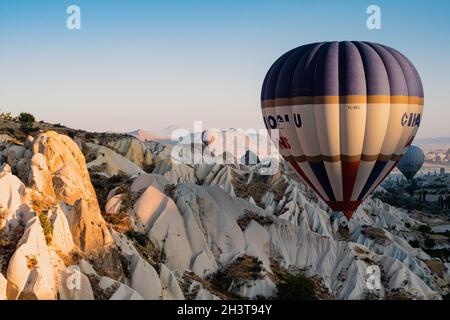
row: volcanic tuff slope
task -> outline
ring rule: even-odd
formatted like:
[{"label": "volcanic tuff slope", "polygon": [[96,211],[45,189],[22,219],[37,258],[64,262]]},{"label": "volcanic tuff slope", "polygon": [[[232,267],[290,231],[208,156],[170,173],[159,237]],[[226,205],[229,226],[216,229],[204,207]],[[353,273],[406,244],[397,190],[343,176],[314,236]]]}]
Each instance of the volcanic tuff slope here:
[{"label": "volcanic tuff slope", "polygon": [[[143,142],[130,136],[77,133],[72,134],[73,138],[51,131],[34,133],[34,138],[17,137],[7,133],[0,135],[0,237],[0,299],[211,299],[277,297],[277,286],[289,273],[304,275],[313,283],[316,297],[342,299],[397,298],[438,299],[448,291],[448,272],[446,266],[408,242],[421,237],[414,230],[422,223],[413,219],[405,212],[374,199],[369,199],[357,210],[347,229],[344,217],[339,213],[327,212],[326,206],[305,186],[291,178],[289,171],[282,166],[275,176],[261,176],[258,171],[265,165],[177,164],[170,160],[172,146],[154,142]],[[366,270],[372,264],[381,269],[381,290],[369,291],[366,285]],[[66,284],[74,275],[80,279],[78,289]]]}]

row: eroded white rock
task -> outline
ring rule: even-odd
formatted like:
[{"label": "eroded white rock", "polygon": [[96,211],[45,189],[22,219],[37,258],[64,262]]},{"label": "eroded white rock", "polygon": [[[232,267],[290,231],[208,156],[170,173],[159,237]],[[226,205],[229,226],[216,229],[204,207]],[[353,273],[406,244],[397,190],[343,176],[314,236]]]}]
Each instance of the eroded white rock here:
[{"label": "eroded white rock", "polygon": [[131,259],[130,267],[131,275],[131,287],[142,296],[145,300],[158,300],[162,299],[163,294],[160,279],[155,269],[151,265],[138,255],[134,255]]},{"label": "eroded white rock", "polygon": [[38,218],[34,217],[28,223],[24,233],[17,246],[17,248],[10,261],[7,272],[8,285],[7,290],[7,295],[9,299],[17,299],[27,286],[27,293],[35,293],[38,299],[56,299],[55,277],[52,264],[51,259],[46,242],[43,231]]},{"label": "eroded white rock", "polygon": [[94,300],[94,294],[88,277],[77,269],[72,267],[67,269],[66,271],[62,273],[60,289],[59,290],[60,295],[60,299],[65,300]]}]

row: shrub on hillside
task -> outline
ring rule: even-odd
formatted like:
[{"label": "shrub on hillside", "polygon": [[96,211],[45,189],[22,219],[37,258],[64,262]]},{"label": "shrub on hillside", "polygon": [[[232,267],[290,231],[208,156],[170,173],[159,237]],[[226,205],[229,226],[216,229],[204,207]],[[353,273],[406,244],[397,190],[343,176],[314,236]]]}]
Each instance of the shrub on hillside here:
[{"label": "shrub on hillside", "polygon": [[436,241],[434,239],[427,236],[424,241],[424,243],[425,247],[429,248],[433,248],[436,244]]},{"label": "shrub on hillside", "polygon": [[388,240],[388,236],[387,238],[385,231],[383,229],[374,227],[364,226],[362,229],[362,234],[369,238],[379,242],[379,243],[383,243]]},{"label": "shrub on hillside", "polygon": [[9,120],[13,120],[13,116],[12,116],[11,112],[1,112],[1,108],[0,111],[0,119]]},{"label": "shrub on hillside", "polygon": [[420,244],[418,240],[410,240],[409,243],[413,248],[419,248],[420,246]]},{"label": "shrub on hillside", "polygon": [[175,194],[177,187],[176,185],[172,184],[167,184],[164,188],[164,193],[169,197],[174,200],[175,200]]},{"label": "shrub on hillside", "polygon": [[39,130],[33,126],[33,123],[30,123],[26,122],[21,124],[20,128],[25,134],[29,134],[33,132]]},{"label": "shrub on hillside", "polygon": [[237,221],[237,223],[241,229],[241,230],[245,231],[245,230],[252,220],[256,221],[258,223],[262,226],[264,226],[269,225],[273,223],[273,218],[269,216],[263,216],[251,211],[246,209],[245,214],[240,216]]},{"label": "shrub on hillside", "polygon": [[125,233],[127,237],[138,242],[141,245],[145,247],[148,244],[149,240],[147,234],[130,230]]},{"label": "shrub on hillside", "polygon": [[422,232],[423,233],[430,233],[432,232],[432,228],[428,225],[421,225],[418,227],[418,231]]},{"label": "shrub on hillside", "polygon": [[278,299],[283,300],[317,300],[314,289],[314,284],[312,280],[300,274],[296,275],[290,274],[281,282],[277,285],[278,293]]},{"label": "shrub on hillside", "polygon": [[277,201],[281,201],[283,198],[285,194],[288,184],[286,180],[282,179],[281,179],[272,187],[272,191],[274,194],[274,199]]},{"label": "shrub on hillside", "polygon": [[237,258],[223,269],[221,269],[209,277],[209,281],[213,284],[214,288],[220,292],[226,292],[233,293],[249,281],[261,279],[263,278],[262,273],[264,269],[261,261],[257,258],[252,256],[245,255]]},{"label": "shrub on hillside", "polygon": [[232,182],[235,192],[238,197],[245,198],[252,197],[258,206],[263,207],[262,200],[265,194],[270,190],[270,186],[267,181],[267,178],[262,176],[253,176],[251,181],[247,184],[247,178],[244,177],[233,172],[233,177]]},{"label": "shrub on hillside", "polygon": [[51,243],[52,240],[53,228],[47,215],[43,214],[40,214],[39,216],[39,220],[42,227],[47,244]]},{"label": "shrub on hillside", "polygon": [[32,114],[24,112],[23,112],[19,114],[18,119],[20,122],[27,123],[31,123],[35,122],[35,118]]}]

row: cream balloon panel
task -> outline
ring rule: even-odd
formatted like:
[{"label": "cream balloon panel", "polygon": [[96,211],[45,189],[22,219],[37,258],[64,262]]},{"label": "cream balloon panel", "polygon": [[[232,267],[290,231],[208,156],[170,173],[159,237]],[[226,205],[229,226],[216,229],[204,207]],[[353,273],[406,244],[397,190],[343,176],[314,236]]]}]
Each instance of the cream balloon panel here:
[{"label": "cream balloon panel", "polygon": [[402,155],[409,138],[410,140],[413,133],[414,129],[418,127],[420,123],[421,116],[423,109],[423,105],[411,104],[391,104],[389,119],[384,141],[381,150],[381,154],[386,155]]},{"label": "cream balloon panel", "polygon": [[[292,113],[296,120],[295,125],[288,130],[289,141],[296,140],[296,146],[292,152],[295,157],[315,157],[325,155],[333,156],[333,152],[338,151],[339,141],[339,123],[334,120],[339,118],[339,105],[330,105],[330,108],[324,105],[320,106],[312,104],[296,105],[290,107]],[[322,185],[313,171],[308,158],[301,161],[297,161],[297,164],[308,178],[317,190],[320,196],[326,201],[330,200]],[[339,194],[341,181],[339,172],[341,171],[340,164],[324,164],[327,169],[327,176],[336,178],[331,182],[335,194]],[[326,122],[322,123],[317,119],[319,118]],[[279,134],[284,135],[284,129]]]},{"label": "cream balloon panel", "polygon": [[342,156],[354,156],[359,157],[362,151],[366,119],[366,104],[362,103],[347,105],[349,104],[329,104],[316,104],[312,106],[314,112],[316,127],[318,130],[316,134],[319,141],[320,152],[322,159],[331,188],[336,201],[344,201],[344,196],[343,191]]},{"label": "cream balloon panel", "polygon": [[366,123],[367,106],[365,103],[349,104],[340,104],[340,110],[339,117],[335,119],[335,122],[339,122],[340,126],[340,154],[348,156],[358,156],[362,154],[364,139]]},{"label": "cream balloon panel", "polygon": [[338,155],[341,153],[340,146],[340,108],[339,104],[328,104],[326,105],[323,104],[319,105],[315,105],[308,107],[315,111],[311,114],[315,119],[308,119],[305,115],[305,122],[308,121],[314,122],[316,129],[317,127],[318,146],[320,150],[319,155],[332,156]]},{"label": "cream balloon panel", "polygon": [[[298,141],[297,133],[294,127],[302,125],[301,119],[297,117],[298,113],[293,112],[294,109],[290,106],[282,106],[278,107],[263,108],[263,113],[264,121],[273,142],[279,149],[280,153],[288,162],[291,167],[296,171],[291,162],[300,167],[304,174],[311,182],[315,187],[320,196],[325,200],[328,200],[328,198],[314,175],[308,162],[296,161],[296,158],[304,156],[302,149]],[[279,138],[281,137],[286,138],[290,147],[291,148],[280,148]],[[304,181],[303,177],[299,176],[304,183],[308,185],[307,181]],[[274,130],[278,130],[278,134],[274,134]]]},{"label": "cream balloon panel", "polygon": [[[316,159],[308,159],[317,163],[322,161],[336,201],[344,201],[343,188],[343,181],[341,155],[355,156],[360,157],[363,146],[366,117],[366,103],[352,104],[350,108],[347,104],[335,104],[329,104],[299,105],[291,107],[302,118],[302,126],[299,128],[295,127],[299,143],[302,150],[304,150],[307,157],[319,157]],[[308,172],[308,176],[317,188],[321,190],[324,198],[330,200],[323,190],[322,185],[318,180],[308,163],[302,163],[302,168],[306,167],[303,171]]]},{"label": "cream balloon panel", "polygon": [[[367,117],[372,120],[367,122],[363,150],[363,155],[374,158],[370,161],[361,160],[359,166],[352,193],[351,200],[353,201],[357,200],[374,168],[376,161],[379,155],[388,156],[397,155],[403,155],[404,149],[399,146],[405,146],[411,137],[412,130],[402,126],[402,119],[405,114],[417,112],[417,106],[405,104],[388,104],[372,103],[368,105]],[[386,159],[387,163],[369,190],[373,190],[397,162]]]},{"label": "cream balloon panel", "polygon": [[[365,104],[352,104],[349,108],[348,104],[323,104],[317,105],[310,104],[267,108],[263,108],[264,121],[269,131],[278,128],[281,136],[287,138],[291,147],[289,153],[295,157],[305,156],[310,157],[324,156],[329,157],[334,157],[342,155],[359,156],[363,151],[363,147],[374,150],[378,147],[374,154],[379,154],[383,136],[379,134],[379,127],[383,127],[383,123],[386,117],[386,112],[372,111],[375,119],[367,132],[366,127],[367,108]],[[364,143],[366,136],[373,137]],[[378,127],[378,133],[374,132]]]},{"label": "cream balloon panel", "polygon": [[[264,123],[267,130],[270,136],[272,137],[272,130],[277,130],[277,126],[276,125],[272,126],[271,124],[268,123],[271,123],[269,119],[276,119],[276,111],[273,109],[275,108],[263,108],[262,110]],[[278,142],[276,141],[272,141],[275,143],[276,146]],[[282,151],[281,149],[280,152]]]},{"label": "cream balloon panel", "polygon": [[[280,153],[286,160],[295,162],[314,186],[321,197],[327,202],[329,199],[316,177],[307,161],[299,160],[305,156],[303,143],[300,142],[299,132],[305,135],[309,134],[302,128],[305,124],[304,115],[308,115],[314,124],[314,119],[313,106],[303,106],[282,106],[266,108],[262,109],[265,124],[273,142],[279,149]],[[280,144],[279,138],[286,138],[290,147],[286,148]],[[315,131],[315,126],[307,126],[310,133],[310,140],[317,135],[311,133],[314,128]],[[317,141],[313,146],[317,150],[315,155],[320,155],[320,148]],[[274,135],[272,131],[278,129],[278,135]],[[312,147],[307,144],[306,147]]]},{"label": "cream balloon panel", "polygon": [[305,156],[300,142],[297,136],[296,129],[301,127],[303,124],[301,114],[297,111],[291,106],[278,106],[273,108],[277,116],[277,125],[279,132],[280,138],[286,138],[288,143],[290,147],[289,151],[291,156],[296,157]]},{"label": "cream balloon panel", "polygon": [[[324,160],[324,164],[336,201],[343,201],[342,161],[328,161],[323,157],[350,156],[364,156],[359,165],[351,196],[352,201],[357,200],[369,177],[380,154],[385,156],[402,155],[405,151],[407,143],[414,137],[418,128],[418,122],[417,117],[422,114],[423,105],[401,104],[371,103],[368,104],[334,104],[282,106],[263,109],[264,120],[273,139],[272,129],[279,129],[279,136],[274,139],[274,143],[279,146],[278,138],[285,139],[286,145],[280,148],[281,155],[286,159],[296,160],[303,158],[296,163],[316,188],[323,199],[330,200],[327,196],[305,157],[320,157],[317,161]],[[369,190],[368,194],[376,187],[397,162],[387,159],[387,163]],[[364,157],[374,159],[370,161],[364,161]]]},{"label": "cream balloon panel", "polygon": [[[423,105],[411,104],[405,106],[406,111],[396,118],[390,118],[389,126],[396,127],[395,131],[400,131],[400,136],[393,150],[392,155],[404,155],[407,148],[414,138],[419,128],[422,116],[423,110]],[[399,161],[393,160],[389,160],[383,170],[369,190],[366,194],[370,194],[382,181],[386,176],[393,168],[397,163]],[[391,109],[393,109],[397,106],[392,104]],[[385,140],[390,140],[388,135]]]},{"label": "cream balloon panel", "polygon": [[[291,147],[297,143],[292,135],[292,130],[289,130],[289,124],[283,124],[286,120],[286,115],[290,122],[292,112],[289,109],[289,107],[272,107],[270,108],[264,108],[263,111],[264,123],[269,133],[270,137],[275,145],[278,149],[280,153],[284,158],[289,157],[295,155],[291,152],[296,149]],[[280,137],[284,137],[288,139],[288,144],[286,145],[280,144]],[[291,136],[288,135],[290,132]]]},{"label": "cream balloon panel", "polygon": [[381,151],[385,138],[389,120],[390,112],[390,103],[369,103],[367,106],[367,113],[366,118],[371,120],[365,122],[364,142],[362,150],[362,154],[367,155],[378,155]]},{"label": "cream balloon panel", "polygon": [[[307,105],[295,105],[291,107],[296,116],[300,118],[300,126],[294,127],[294,134],[295,139],[299,141],[299,148],[295,152],[300,155],[304,155],[308,157],[320,156],[322,153],[320,145],[320,138],[318,134],[319,132],[317,126],[315,106],[311,104]],[[322,127],[319,129],[323,129],[323,125]]]},{"label": "cream balloon panel", "polygon": [[[319,105],[314,105],[316,127],[319,129],[317,135],[319,138],[319,144],[322,156],[323,155],[332,157],[340,154],[340,146],[341,142],[340,129],[340,108],[339,104],[321,104]],[[336,199],[342,199],[342,179],[341,174],[342,170],[340,162],[324,162],[325,169],[330,181],[331,187]]]},{"label": "cream balloon panel", "polygon": [[404,129],[394,152],[394,154],[398,154],[403,155],[406,151],[407,148],[414,138],[417,132],[420,125],[421,120],[423,111],[423,105],[409,104],[407,108],[407,112],[401,116],[400,124]]}]

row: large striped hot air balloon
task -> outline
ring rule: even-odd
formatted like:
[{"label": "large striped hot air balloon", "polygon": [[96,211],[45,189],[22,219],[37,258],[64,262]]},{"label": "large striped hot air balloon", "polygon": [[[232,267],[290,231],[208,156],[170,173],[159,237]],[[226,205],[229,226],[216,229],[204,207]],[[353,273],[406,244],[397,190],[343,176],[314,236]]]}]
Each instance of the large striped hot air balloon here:
[{"label": "large striped hot air balloon", "polygon": [[398,163],[397,167],[408,180],[411,180],[422,166],[424,162],[425,158],[424,152],[418,146],[411,145],[408,149],[405,154]]},{"label": "large striped hot air balloon", "polygon": [[401,53],[390,47],[368,42],[346,41],[342,42],[326,42],[304,45],[285,53],[272,65],[264,80],[261,97],[264,122],[269,132],[278,129],[280,143],[276,142],[284,159],[288,161],[302,179],[335,211],[342,211],[349,220],[360,204],[381,182],[396,165],[407,147],[411,144],[421,122],[423,106],[423,89],[419,75],[412,63]]}]

